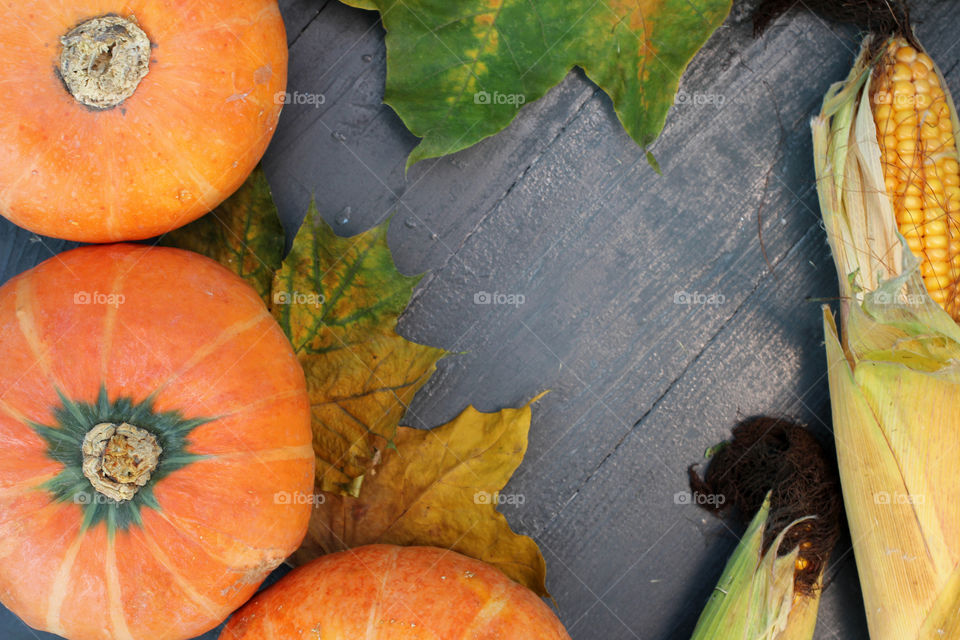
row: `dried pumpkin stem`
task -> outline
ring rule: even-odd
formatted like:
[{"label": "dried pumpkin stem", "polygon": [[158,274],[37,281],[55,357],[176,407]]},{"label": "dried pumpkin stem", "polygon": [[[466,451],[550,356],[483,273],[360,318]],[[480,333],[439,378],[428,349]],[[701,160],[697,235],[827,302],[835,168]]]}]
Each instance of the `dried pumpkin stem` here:
[{"label": "dried pumpkin stem", "polygon": [[141,428],[127,424],[100,423],[94,426],[85,436],[82,445],[82,472],[98,492],[117,501],[131,500],[139,489],[147,483],[158,464],[162,450],[155,436]]},{"label": "dried pumpkin stem", "polygon": [[132,15],[129,19],[111,15],[88,19],[61,37],[62,47],[59,72],[68,90],[76,100],[85,105],[98,109],[110,109],[120,104],[134,93],[143,77],[148,74],[151,43]]}]

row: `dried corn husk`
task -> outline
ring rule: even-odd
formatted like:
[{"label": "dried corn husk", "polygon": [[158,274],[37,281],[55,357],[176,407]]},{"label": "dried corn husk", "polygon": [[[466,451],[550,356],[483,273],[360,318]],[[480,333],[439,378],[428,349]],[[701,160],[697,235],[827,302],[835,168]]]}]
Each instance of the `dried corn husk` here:
[{"label": "dried corn husk", "polygon": [[[897,230],[890,199],[885,190],[878,142],[869,99],[871,73],[879,58],[872,52],[883,49],[867,39],[848,78],[830,88],[820,113],[812,123],[818,190],[823,220],[839,277],[842,336],[828,307],[823,308],[829,382],[840,476],[871,637],[875,640],[960,639],[960,491],[956,463],[960,455],[960,327],[927,293],[919,272],[919,262]],[[957,127],[956,110],[948,96],[955,131]]]}]

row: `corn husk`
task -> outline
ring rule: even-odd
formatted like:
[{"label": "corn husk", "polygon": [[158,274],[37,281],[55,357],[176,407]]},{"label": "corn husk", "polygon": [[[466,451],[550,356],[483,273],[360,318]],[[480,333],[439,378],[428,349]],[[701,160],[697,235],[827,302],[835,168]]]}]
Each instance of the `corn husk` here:
[{"label": "corn husk", "polygon": [[[873,59],[868,38],[848,78],[830,88],[820,114],[812,122],[818,190],[823,220],[839,277],[842,338],[828,306],[823,308],[828,374],[841,484],[872,640],[960,639],[960,490],[956,462],[960,457],[960,329],[950,316],[928,296],[919,272],[919,263],[897,231],[893,211],[885,191],[879,148],[868,96]],[[956,131],[956,110],[948,95]]]},{"label": "corn husk", "polygon": [[[755,515],[746,532],[733,553],[698,622],[692,640],[810,640],[813,636],[820,597],[819,587],[811,594],[794,593],[795,567],[799,551],[796,547],[783,555],[777,555],[783,539],[790,527],[785,528],[771,544],[765,554],[762,548],[770,508],[769,497]],[[801,518],[790,525],[792,527],[806,518]]]}]

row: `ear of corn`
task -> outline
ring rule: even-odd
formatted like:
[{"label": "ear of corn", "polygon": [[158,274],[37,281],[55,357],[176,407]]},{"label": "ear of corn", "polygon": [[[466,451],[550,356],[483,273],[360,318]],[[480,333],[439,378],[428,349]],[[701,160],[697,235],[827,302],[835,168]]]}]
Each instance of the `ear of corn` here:
[{"label": "ear of corn", "polygon": [[960,271],[960,231],[957,218],[960,214],[960,174],[951,108],[931,58],[899,38],[889,42],[874,72],[869,93],[881,157],[885,189],[892,202],[898,227],[912,253],[921,259],[921,274],[928,294],[957,320],[956,285]]},{"label": "ear of corn", "polygon": [[777,553],[788,530],[803,519],[798,520],[783,530],[764,553],[762,549],[764,532],[767,524],[770,508],[769,497],[755,515],[729,561],[697,624],[692,640],[809,640],[813,637],[820,594],[819,588],[808,597],[794,593],[794,580],[799,549],[795,548],[782,556]]},{"label": "ear of corn", "polygon": [[[936,64],[898,38],[892,38],[877,49],[867,40],[848,79],[831,87],[819,116],[812,123],[820,206],[840,282],[842,337],[828,308],[823,310],[832,410],[842,488],[872,640],[960,639],[960,485],[955,464],[960,454],[960,329],[950,314],[956,314],[958,236],[950,216],[957,213],[957,181],[956,112]],[[898,99],[911,109],[894,109]]]}]

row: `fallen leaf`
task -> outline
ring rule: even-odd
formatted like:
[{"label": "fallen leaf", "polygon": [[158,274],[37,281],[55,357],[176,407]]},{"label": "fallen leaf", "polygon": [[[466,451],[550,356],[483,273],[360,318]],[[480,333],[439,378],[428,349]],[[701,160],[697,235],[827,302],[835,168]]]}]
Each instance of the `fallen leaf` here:
[{"label": "fallen leaf", "polygon": [[305,371],[311,403],[319,488],[357,495],[364,475],[375,466],[395,436],[397,426],[414,394],[430,377],[438,360],[446,354],[444,350],[411,342],[396,334],[396,321],[407,305],[420,276],[408,277],[397,272],[386,240],[388,222],[351,238],[339,238],[311,206],[288,256],[273,280],[272,313],[289,337]]},{"label": "fallen leaf", "polygon": [[160,241],[161,245],[190,250],[212,258],[243,278],[260,294],[266,304],[270,304],[270,293],[274,274],[281,264],[284,246],[284,233],[264,171],[259,165],[238,190],[209,214],[192,223],[164,235]]},{"label": "fallen leaf", "polygon": [[531,405],[539,396],[524,407],[483,414],[470,406],[450,423],[428,431],[400,426],[395,440],[396,448],[385,451],[381,465],[365,479],[359,498],[328,492],[319,493],[306,541],[294,558],[299,564],[323,554],[373,543],[435,546],[454,550],[497,566],[511,578],[545,597],[545,561],[533,539],[513,532],[503,515],[496,510],[497,503],[521,502],[520,496],[504,496],[499,493],[517,468],[525,454],[531,418]]},{"label": "fallen leaf", "polygon": [[497,508],[500,493],[526,452],[531,406],[488,414],[469,408],[453,421],[430,432],[397,426],[414,394],[427,380],[445,351],[407,341],[396,333],[396,321],[407,305],[419,277],[405,277],[397,271],[386,241],[387,223],[351,238],[339,238],[320,216],[312,202],[289,255],[281,262],[283,235],[265,178],[259,168],[241,189],[212,214],[165,237],[164,244],[189,249],[214,258],[257,288],[291,341],[305,372],[310,396],[318,468],[316,489],[322,500],[313,513],[308,537],[296,558],[302,562],[328,552],[376,542],[449,548],[498,566],[507,576],[546,596],[544,559],[533,539],[515,534]]},{"label": "fallen leaf", "polygon": [[616,113],[631,137],[644,148],[653,141],[662,128],[682,74],[690,60],[729,13],[732,0],[462,0],[455,2],[431,0],[344,0],[353,7],[379,10],[386,32],[387,76],[384,102],[393,107],[410,130],[423,139],[408,157],[407,167],[420,160],[449,154],[467,147],[507,127],[522,106],[537,99],[562,80],[574,66],[578,66],[611,97]]}]

